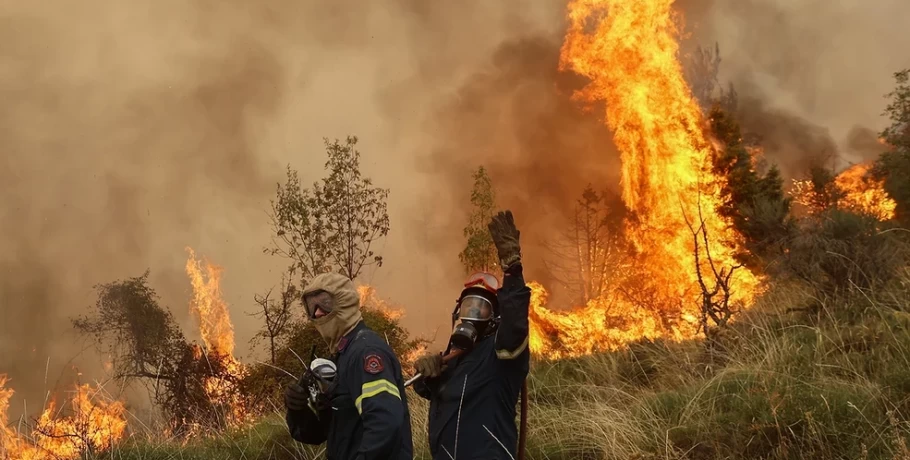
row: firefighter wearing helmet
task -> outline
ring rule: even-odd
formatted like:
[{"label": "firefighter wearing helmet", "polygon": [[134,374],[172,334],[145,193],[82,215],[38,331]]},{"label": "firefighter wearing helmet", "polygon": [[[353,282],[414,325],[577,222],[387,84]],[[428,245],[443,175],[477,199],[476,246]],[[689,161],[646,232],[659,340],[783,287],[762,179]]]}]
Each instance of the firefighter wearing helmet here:
[{"label": "firefighter wearing helmet", "polygon": [[[530,356],[528,348],[528,314],[531,292],[523,279],[518,231],[510,211],[495,215],[488,227],[497,250],[503,272],[502,286],[493,274],[477,273],[469,277],[458,299],[452,316],[453,332],[446,351],[442,354],[429,353],[416,360],[416,370],[424,376],[413,385],[420,396],[431,402],[428,416],[429,446],[434,460],[457,458],[468,459],[517,459],[518,430],[515,423],[516,406],[523,383],[529,371]],[[451,354],[456,357],[444,361],[443,356]]]}]

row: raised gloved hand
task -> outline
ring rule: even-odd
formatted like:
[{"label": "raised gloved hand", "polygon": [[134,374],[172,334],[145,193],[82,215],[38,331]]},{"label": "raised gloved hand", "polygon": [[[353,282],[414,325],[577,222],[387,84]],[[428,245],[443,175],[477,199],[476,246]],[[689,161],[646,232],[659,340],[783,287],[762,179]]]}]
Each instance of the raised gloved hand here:
[{"label": "raised gloved hand", "polygon": [[435,353],[427,353],[416,360],[415,367],[417,372],[421,374],[425,378],[433,378],[441,375],[443,368],[442,355]]},{"label": "raised gloved hand", "polygon": [[516,228],[511,211],[498,212],[500,213],[493,217],[488,225],[491,237],[497,249],[501,267],[504,273],[510,267],[521,262],[521,251],[519,241],[520,231]]}]

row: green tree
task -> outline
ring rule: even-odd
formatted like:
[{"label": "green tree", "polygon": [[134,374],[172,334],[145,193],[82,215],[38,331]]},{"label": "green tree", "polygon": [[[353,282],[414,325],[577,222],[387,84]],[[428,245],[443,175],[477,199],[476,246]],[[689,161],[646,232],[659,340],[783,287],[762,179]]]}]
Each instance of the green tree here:
[{"label": "green tree", "polygon": [[872,173],[875,178],[884,181],[884,187],[889,196],[896,201],[896,218],[904,225],[910,225],[910,69],[906,69],[894,74],[896,82],[896,88],[886,96],[892,98],[884,113],[890,119],[891,123],[879,136],[889,145],[890,149],[882,154],[873,168]]},{"label": "green tree", "polygon": [[302,189],[297,172],[288,166],[286,183],[277,187],[276,199],[272,201],[270,216],[274,233],[272,247],[264,249],[267,253],[284,256],[292,260],[291,273],[299,273],[302,283],[323,272],[334,270],[352,279],[356,278],[364,267],[372,265],[381,266],[383,258],[372,250],[373,244],[388,234],[390,224],[387,208],[388,189],[374,187],[371,179],[362,176],[360,170],[360,152],[356,149],[357,137],[349,136],[344,142],[324,140],[328,158],[325,167],[328,175],[309,189]]},{"label": "green tree", "polygon": [[724,179],[721,194],[722,202],[718,212],[730,220],[734,228],[742,238],[745,251],[737,255],[738,262],[756,266],[759,258],[777,255],[781,247],[794,229],[794,222],[790,216],[791,199],[784,194],[782,177],[776,166],[772,166],[766,174],[762,175],[755,168],[752,157],[743,142],[740,126],[719,104],[715,104],[710,113],[711,128],[715,137],[724,147],[713,159],[714,174]]},{"label": "green tree", "polygon": [[463,234],[466,239],[466,245],[464,249],[458,256],[467,274],[477,271],[491,271],[498,266],[498,258],[495,246],[487,226],[496,211],[495,198],[495,193],[491,180],[484,167],[480,166],[473,174],[474,183],[470,198],[472,209],[467,226],[463,229]]}]

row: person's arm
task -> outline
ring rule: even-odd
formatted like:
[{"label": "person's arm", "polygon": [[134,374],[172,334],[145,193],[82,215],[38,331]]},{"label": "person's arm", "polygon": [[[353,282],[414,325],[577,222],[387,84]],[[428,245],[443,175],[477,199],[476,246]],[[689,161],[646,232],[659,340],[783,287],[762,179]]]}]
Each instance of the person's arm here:
[{"label": "person's arm", "polygon": [[391,458],[398,439],[400,429],[404,423],[404,407],[394,371],[394,357],[386,351],[373,347],[365,349],[362,353],[359,360],[355,360],[357,368],[350,369],[351,377],[345,379],[345,384],[349,385],[350,394],[355,395],[355,406],[360,414],[364,430],[356,460],[374,460]]},{"label": "person's arm", "polygon": [[503,286],[497,294],[501,318],[501,322],[495,336],[495,347],[497,358],[504,360],[510,360],[518,357],[527,350],[529,338],[529,321],[528,317],[531,291],[524,281],[522,266],[520,262],[508,268],[504,275]]}]

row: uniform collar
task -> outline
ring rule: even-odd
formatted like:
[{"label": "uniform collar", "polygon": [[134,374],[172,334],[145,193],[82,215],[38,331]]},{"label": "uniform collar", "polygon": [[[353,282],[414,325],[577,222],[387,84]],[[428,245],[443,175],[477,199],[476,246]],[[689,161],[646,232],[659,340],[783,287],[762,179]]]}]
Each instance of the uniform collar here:
[{"label": "uniform collar", "polygon": [[358,332],[362,330],[366,327],[362,320],[356,324],[352,330],[343,336],[339,342],[336,352],[337,354],[341,354],[353,340],[355,336]]}]

